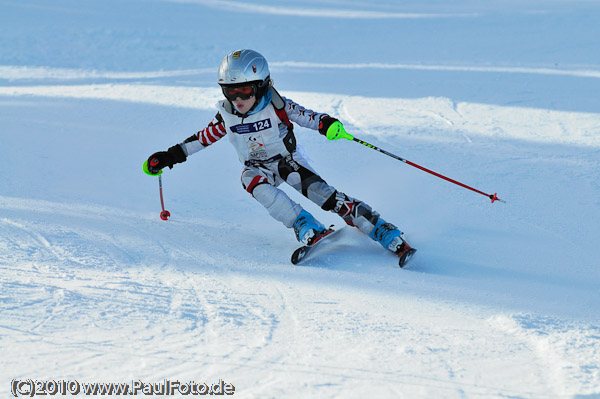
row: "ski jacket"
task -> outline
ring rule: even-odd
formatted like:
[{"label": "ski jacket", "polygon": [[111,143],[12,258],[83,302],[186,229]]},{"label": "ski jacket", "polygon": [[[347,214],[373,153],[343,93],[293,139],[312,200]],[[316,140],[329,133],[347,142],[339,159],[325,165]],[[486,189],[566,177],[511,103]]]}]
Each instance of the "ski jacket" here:
[{"label": "ski jacket", "polygon": [[218,112],[215,117],[206,128],[198,132],[180,144],[187,156],[197,152],[213,144],[227,135],[237,152],[240,162],[249,165],[256,163],[267,163],[284,157],[294,152],[296,143],[294,135],[292,122],[309,129],[318,130],[320,119],[328,114],[318,113],[305,108],[289,99],[281,96],[271,87],[272,100],[266,107],[252,115],[243,116],[234,111],[228,101],[222,100],[217,103]]}]

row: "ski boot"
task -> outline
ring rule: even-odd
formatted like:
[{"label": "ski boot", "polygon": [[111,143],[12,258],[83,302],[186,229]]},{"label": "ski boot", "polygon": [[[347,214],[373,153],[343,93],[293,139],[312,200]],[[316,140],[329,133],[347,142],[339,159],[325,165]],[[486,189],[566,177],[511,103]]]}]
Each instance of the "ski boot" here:
[{"label": "ski boot", "polygon": [[304,210],[302,210],[296,219],[293,224],[294,231],[296,235],[297,240],[305,245],[311,245],[316,237],[325,230],[325,227],[318,221],[308,212]]},{"label": "ski boot", "polygon": [[373,239],[381,244],[385,248],[395,253],[399,258],[399,267],[403,268],[408,261],[417,250],[413,248],[403,239],[403,233],[394,225],[385,221],[380,217],[374,229],[369,235]]}]

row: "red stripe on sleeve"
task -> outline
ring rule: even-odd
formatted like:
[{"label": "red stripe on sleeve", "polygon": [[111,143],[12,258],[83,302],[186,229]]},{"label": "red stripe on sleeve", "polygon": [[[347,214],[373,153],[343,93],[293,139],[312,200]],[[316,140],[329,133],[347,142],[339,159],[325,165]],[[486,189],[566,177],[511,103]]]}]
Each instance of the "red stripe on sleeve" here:
[{"label": "red stripe on sleeve", "polygon": [[206,136],[208,140],[209,140],[211,144],[217,141],[219,139],[215,137],[214,137],[210,131],[208,127],[206,130]]},{"label": "red stripe on sleeve", "polygon": [[217,140],[223,137],[225,135],[220,131],[219,130],[217,126],[212,126],[212,132],[211,132],[214,137],[217,137]]},{"label": "red stripe on sleeve", "polygon": [[226,130],[223,123],[220,123],[215,125],[211,123],[208,127],[205,128],[197,133],[198,140],[205,146],[208,146],[214,143],[226,135]]},{"label": "red stripe on sleeve", "polygon": [[201,137],[200,141],[201,141],[203,145],[207,146],[211,144],[212,144],[208,139],[206,134],[207,132],[207,128],[204,128],[201,133]]}]

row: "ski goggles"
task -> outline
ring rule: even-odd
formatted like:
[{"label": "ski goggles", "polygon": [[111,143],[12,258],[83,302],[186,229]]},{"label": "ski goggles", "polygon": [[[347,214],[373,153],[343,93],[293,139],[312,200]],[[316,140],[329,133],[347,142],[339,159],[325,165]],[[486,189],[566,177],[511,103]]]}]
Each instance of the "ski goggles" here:
[{"label": "ski goggles", "polygon": [[223,86],[222,89],[223,93],[228,100],[232,101],[239,97],[243,100],[247,100],[256,95],[257,90],[255,85],[246,85],[242,86]]}]

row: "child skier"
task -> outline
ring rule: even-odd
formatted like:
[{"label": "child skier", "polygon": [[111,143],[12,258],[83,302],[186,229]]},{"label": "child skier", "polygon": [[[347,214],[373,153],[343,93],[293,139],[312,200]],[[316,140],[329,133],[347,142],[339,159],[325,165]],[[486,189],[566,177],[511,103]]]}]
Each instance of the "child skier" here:
[{"label": "child skier", "polygon": [[280,95],[273,87],[266,59],[256,51],[245,49],[231,52],[222,60],[218,73],[218,82],[226,99],[217,104],[218,113],[206,128],[165,151],[153,153],[144,165],[145,172],[155,176],[165,167],[186,161],[187,157],[204,149],[227,135],[244,167],[240,178],[244,189],[263,205],[271,216],[289,228],[293,228],[298,241],[309,246],[326,228],[278,187],[284,181],[324,210],[335,212],[349,225],[356,227],[386,248],[400,256],[402,267],[403,256],[411,249],[396,226],[386,221],[365,202],[352,198],[329,185],[320,177],[297,149],[292,121],[303,127],[316,130],[330,140],[335,140],[347,135],[341,122],[327,114],[314,112]]}]

